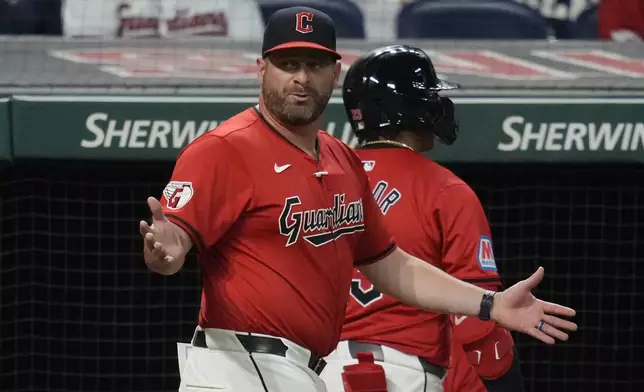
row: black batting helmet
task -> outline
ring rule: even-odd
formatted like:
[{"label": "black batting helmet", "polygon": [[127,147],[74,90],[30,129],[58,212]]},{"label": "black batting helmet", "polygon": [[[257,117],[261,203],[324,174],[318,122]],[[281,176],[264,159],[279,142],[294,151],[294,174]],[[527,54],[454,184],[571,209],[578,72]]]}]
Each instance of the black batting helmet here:
[{"label": "black batting helmet", "polygon": [[452,101],[448,98],[438,96],[439,91],[460,88],[458,84],[439,79],[430,58],[421,49],[405,45],[395,45],[373,50],[363,55],[352,64],[345,77],[343,85],[343,99],[346,112],[354,132],[359,139],[367,139],[367,132],[394,133],[404,130],[415,132],[431,132],[446,144],[453,144],[458,135],[458,126]]}]

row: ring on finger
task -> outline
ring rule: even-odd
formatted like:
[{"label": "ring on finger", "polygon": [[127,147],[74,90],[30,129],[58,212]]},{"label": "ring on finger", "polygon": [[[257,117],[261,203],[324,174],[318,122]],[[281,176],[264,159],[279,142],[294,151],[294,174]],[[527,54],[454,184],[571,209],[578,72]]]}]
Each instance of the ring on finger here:
[{"label": "ring on finger", "polygon": [[537,328],[539,331],[543,331],[543,329],[545,325],[545,321],[541,320],[537,327]]}]

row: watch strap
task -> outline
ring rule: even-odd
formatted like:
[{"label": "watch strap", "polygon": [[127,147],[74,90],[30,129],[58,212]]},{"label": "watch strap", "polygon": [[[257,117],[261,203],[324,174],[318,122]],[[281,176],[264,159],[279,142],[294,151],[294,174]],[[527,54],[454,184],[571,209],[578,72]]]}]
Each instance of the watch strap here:
[{"label": "watch strap", "polygon": [[491,310],[494,300],[494,295],[497,293],[495,292],[487,290],[483,295],[480,306],[479,317],[480,320],[486,321],[490,320]]}]

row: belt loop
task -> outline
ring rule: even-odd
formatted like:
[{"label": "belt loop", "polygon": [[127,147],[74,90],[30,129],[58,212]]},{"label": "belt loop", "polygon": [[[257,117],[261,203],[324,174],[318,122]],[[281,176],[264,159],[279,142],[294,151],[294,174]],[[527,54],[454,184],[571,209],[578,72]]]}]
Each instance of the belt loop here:
[{"label": "belt loop", "polygon": [[210,348],[207,343],[207,337],[204,331],[200,330],[199,330],[195,332],[192,343],[193,347],[206,348]]},{"label": "belt loop", "polygon": [[194,331],[193,336],[191,340],[191,344],[192,346],[196,346],[197,337],[199,332],[201,331],[201,327],[199,326],[197,326]]}]

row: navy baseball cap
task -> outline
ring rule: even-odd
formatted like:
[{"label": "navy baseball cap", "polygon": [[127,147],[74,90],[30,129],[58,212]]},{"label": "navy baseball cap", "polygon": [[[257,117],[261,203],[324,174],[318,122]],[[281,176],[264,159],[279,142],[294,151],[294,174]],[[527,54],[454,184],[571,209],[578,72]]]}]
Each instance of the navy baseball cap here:
[{"label": "navy baseball cap", "polygon": [[263,37],[262,54],[263,58],[274,51],[291,48],[307,48],[316,49],[330,53],[337,60],[341,58],[336,49],[336,34],[335,27],[331,18],[323,12],[312,8],[298,6],[277,10],[268,20]]}]

